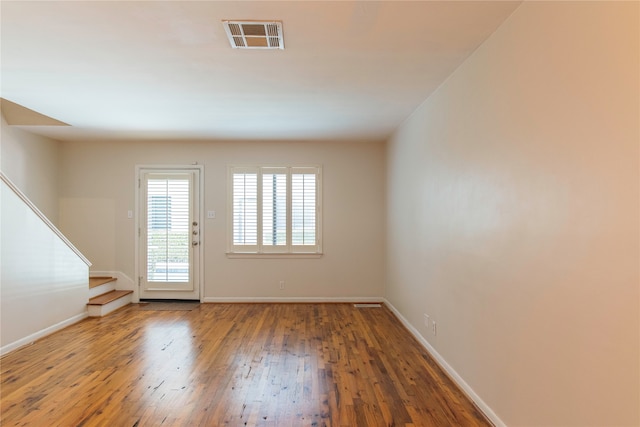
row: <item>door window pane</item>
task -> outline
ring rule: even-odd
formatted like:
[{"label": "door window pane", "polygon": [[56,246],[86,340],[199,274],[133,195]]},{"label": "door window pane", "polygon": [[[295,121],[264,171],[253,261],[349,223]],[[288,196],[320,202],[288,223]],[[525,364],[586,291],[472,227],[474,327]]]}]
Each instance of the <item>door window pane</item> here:
[{"label": "door window pane", "polygon": [[147,276],[149,282],[189,282],[190,273],[189,268],[190,233],[189,214],[190,197],[189,192],[189,179],[158,179],[147,179]]}]

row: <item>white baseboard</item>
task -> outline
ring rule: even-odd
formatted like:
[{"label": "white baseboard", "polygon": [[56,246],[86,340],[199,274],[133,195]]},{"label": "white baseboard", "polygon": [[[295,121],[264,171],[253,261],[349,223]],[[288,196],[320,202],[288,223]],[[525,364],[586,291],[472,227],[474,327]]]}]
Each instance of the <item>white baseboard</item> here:
[{"label": "white baseboard", "polygon": [[447,374],[463,391],[496,427],[506,427],[506,425],[495,413],[477,394],[464,380],[429,343],[419,332],[388,300],[384,299],[384,302],[411,333],[423,346],[436,362]]},{"label": "white baseboard", "polygon": [[379,303],[385,301],[383,297],[204,297],[202,300],[203,303],[343,303],[374,302]]},{"label": "white baseboard", "polygon": [[24,346],[31,344],[37,340],[53,333],[82,320],[88,317],[88,313],[85,312],[72,317],[28,336],[6,345],[0,348],[0,356],[4,356],[6,354]]},{"label": "white baseboard", "polygon": [[90,272],[90,276],[106,276],[115,277],[117,280],[115,287],[116,290],[132,290],[133,292],[131,299],[131,302],[135,303],[139,303],[139,298],[138,287],[135,283],[134,280],[122,272],[118,271],[92,271]]}]

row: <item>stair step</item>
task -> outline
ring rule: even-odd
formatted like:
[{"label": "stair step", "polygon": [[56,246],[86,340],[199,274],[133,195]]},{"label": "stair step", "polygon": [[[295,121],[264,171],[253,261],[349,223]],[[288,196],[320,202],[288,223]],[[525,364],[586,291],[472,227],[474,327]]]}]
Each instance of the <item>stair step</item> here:
[{"label": "stair step", "polygon": [[90,277],[89,280],[89,287],[90,289],[110,282],[118,280],[117,279],[117,278],[105,276],[102,276],[98,277]]},{"label": "stair step", "polygon": [[105,305],[126,295],[134,293],[132,290],[115,290],[95,297],[90,299],[88,305],[96,305],[98,306]]},{"label": "stair step", "polygon": [[133,292],[132,290],[113,290],[89,299],[89,303],[87,303],[87,312],[90,317],[102,317],[118,309],[130,304],[132,300]]}]

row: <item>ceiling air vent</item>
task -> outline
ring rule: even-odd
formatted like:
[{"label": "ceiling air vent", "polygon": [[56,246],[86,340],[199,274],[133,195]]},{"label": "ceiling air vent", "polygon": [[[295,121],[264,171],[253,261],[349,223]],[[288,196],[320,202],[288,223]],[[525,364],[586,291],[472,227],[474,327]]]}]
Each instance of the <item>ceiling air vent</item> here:
[{"label": "ceiling air vent", "polygon": [[284,49],[282,23],[278,21],[231,21],[225,20],[223,24],[229,40],[232,47],[242,49]]}]

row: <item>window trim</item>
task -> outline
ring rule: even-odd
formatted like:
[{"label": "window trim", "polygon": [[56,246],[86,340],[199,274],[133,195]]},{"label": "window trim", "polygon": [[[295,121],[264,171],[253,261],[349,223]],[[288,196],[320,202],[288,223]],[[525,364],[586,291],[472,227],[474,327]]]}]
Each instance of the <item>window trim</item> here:
[{"label": "window trim", "polygon": [[[290,258],[318,258],[323,255],[322,248],[322,167],[318,165],[227,165],[227,250],[226,254],[228,258],[271,258],[275,259]],[[262,244],[263,232],[262,224],[263,218],[262,212],[263,206],[262,190],[263,181],[262,174],[286,170],[287,193],[286,191],[287,218],[286,222],[287,238],[286,245],[274,247]],[[292,175],[300,173],[313,173],[316,177],[315,190],[316,224],[315,233],[316,245],[293,245],[291,233],[292,227]],[[257,229],[258,233],[256,245],[248,245],[248,248],[244,248],[240,245],[234,245],[233,241],[234,237],[234,173],[257,173]]]}]

